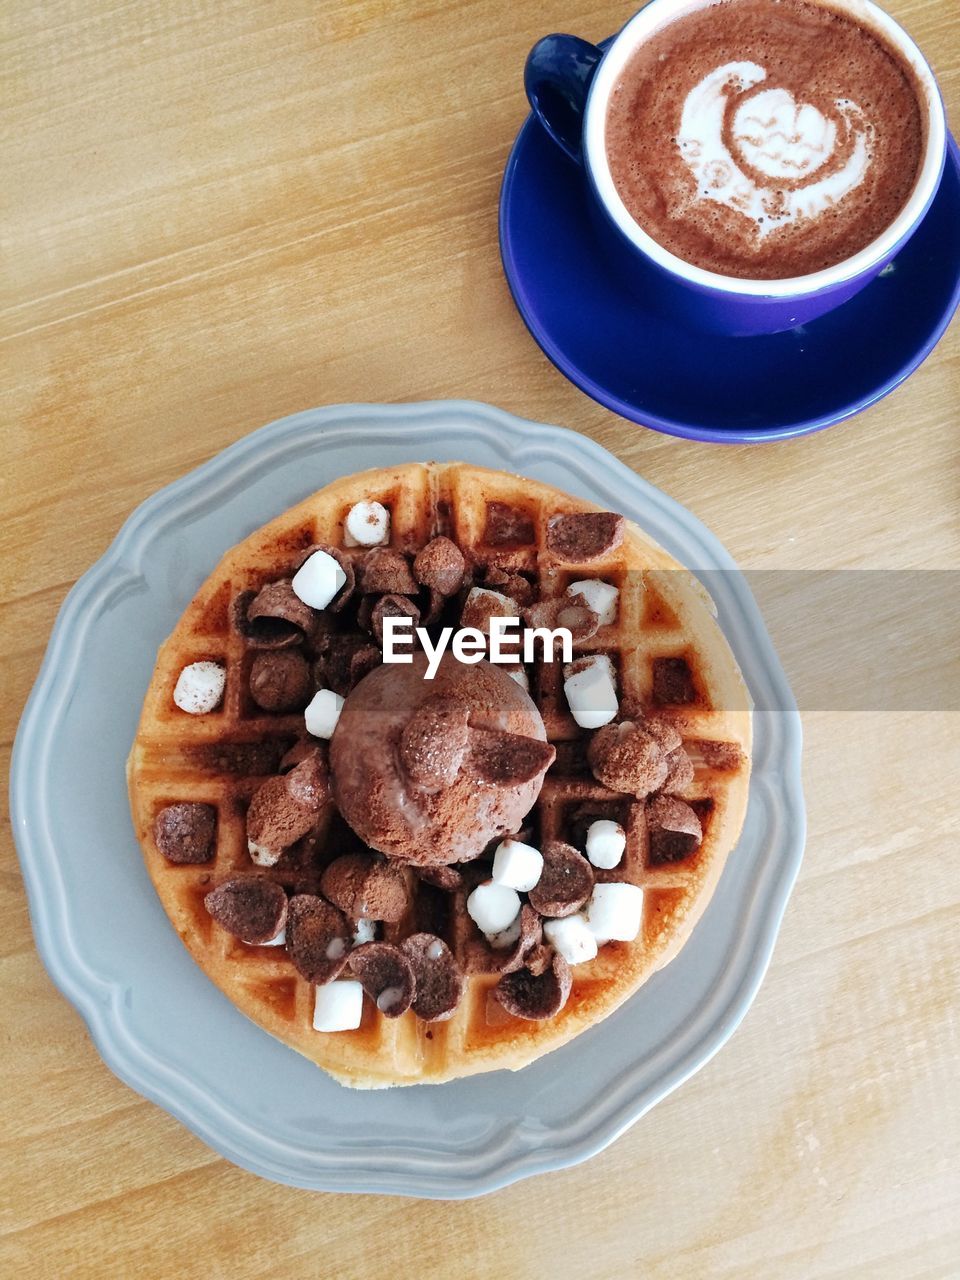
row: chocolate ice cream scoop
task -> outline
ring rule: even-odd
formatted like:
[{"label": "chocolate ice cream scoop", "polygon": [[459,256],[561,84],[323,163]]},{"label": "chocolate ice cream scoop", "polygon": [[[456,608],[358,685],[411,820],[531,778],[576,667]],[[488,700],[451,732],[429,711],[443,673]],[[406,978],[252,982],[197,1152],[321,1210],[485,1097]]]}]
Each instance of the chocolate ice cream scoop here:
[{"label": "chocolate ice cream scoop", "polygon": [[419,653],[410,664],[384,664],[365,677],[347,697],[329,748],[333,795],[342,815],[367,845],[401,861],[424,866],[464,862],[476,857],[495,838],[517,830],[540,793],[544,775],[556,756],[547,741],[543,721],[533,701],[505,671],[484,661],[469,666],[446,654],[432,680],[426,680],[427,658]]}]

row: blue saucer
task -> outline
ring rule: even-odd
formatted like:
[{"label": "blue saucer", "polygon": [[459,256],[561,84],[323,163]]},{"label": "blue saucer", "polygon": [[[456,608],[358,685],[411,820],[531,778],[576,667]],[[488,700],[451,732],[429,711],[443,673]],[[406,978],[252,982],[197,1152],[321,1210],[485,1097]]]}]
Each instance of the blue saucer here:
[{"label": "blue saucer", "polygon": [[524,322],[548,358],[585,393],[623,417],[676,436],[727,443],[783,439],[813,432],[850,417],[888,394],[916,369],[943,335],[960,300],[960,150],[951,136],[942,184],[920,228],[881,277],[840,308],[804,327],[772,336],[733,338],[697,332],[652,312],[622,287],[597,251],[587,208],[584,177],[531,116],[521,128],[506,166],[500,201],[500,247],[508,283]]}]

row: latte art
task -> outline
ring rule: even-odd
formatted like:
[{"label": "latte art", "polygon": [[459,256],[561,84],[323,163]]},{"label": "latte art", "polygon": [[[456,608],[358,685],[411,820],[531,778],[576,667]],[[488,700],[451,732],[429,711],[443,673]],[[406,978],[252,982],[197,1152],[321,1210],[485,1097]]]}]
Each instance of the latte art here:
[{"label": "latte art", "polygon": [[728,62],[703,77],[685,98],[676,145],[696,182],[695,199],[716,201],[750,218],[760,238],[799,218],[815,219],[863,183],[869,163],[872,128],[855,102],[838,98],[832,105],[836,114],[825,115],[810,103],[797,104],[790,90],[780,87],[754,89],[767,81],[767,71],[755,62]]},{"label": "latte art", "polygon": [[716,274],[754,279],[784,279],[808,275],[848,259],[880,236],[906,204],[919,172],[925,144],[923,92],[912,69],[885,37],[826,0],[718,0],[686,13],[651,34],[634,49],[610,91],[605,118],[605,146],[610,178],[627,214],[663,248],[679,258]]}]

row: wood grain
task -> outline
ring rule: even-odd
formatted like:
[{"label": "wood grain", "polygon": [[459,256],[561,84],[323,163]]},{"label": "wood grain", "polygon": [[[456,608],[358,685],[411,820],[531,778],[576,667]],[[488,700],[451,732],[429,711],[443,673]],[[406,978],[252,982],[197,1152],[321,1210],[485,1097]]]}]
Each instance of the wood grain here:
[{"label": "wood grain", "polygon": [[[577,392],[541,355],[513,309],[498,261],[495,206],[506,153],[526,110],[519,81],[526,48],[547,29],[573,30],[596,40],[622,24],[627,6],[551,0],[506,7],[487,0],[299,2],[9,0],[2,17],[3,430],[5,462],[0,501],[0,737],[4,763],[54,617],[68,587],[105,549],[128,512],[150,493],[267,420],[323,402],[469,396],[586,432],[706,520],[744,567],[777,568],[960,568],[960,331],[955,327],[905,387],[846,426],[791,444],[721,449],[671,440],[622,422]],[[960,1134],[956,838],[957,710],[917,713],[812,711],[806,715],[807,858],[765,986],[737,1036],[703,1071],[593,1162],[462,1205],[311,1194],[271,1185],[226,1164],[171,1118],[121,1085],[101,1062],[78,1016],[46,977],[35,951],[7,819],[0,844],[0,1273],[9,1276],[469,1276],[912,1278],[960,1275]],[[937,70],[953,123],[960,119],[960,39],[953,0],[889,0]],[[794,623],[816,640],[831,622],[810,611]]]}]

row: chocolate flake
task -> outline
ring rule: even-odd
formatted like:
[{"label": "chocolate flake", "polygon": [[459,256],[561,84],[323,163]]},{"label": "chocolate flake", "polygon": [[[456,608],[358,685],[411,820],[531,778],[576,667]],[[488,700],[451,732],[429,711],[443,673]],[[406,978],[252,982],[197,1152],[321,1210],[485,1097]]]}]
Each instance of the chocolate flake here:
[{"label": "chocolate flake", "polygon": [[572,987],[572,976],[568,965],[559,954],[554,953],[550,966],[537,977],[527,968],[503,976],[494,990],[494,996],[509,1013],[518,1018],[534,1021],[542,1020],[555,1016],[564,1007]]},{"label": "chocolate flake", "polygon": [[284,926],[287,915],[287,899],[282,887],[274,882],[255,876],[241,876],[225,881],[205,896],[204,901],[207,911],[221,926],[247,944],[258,945],[271,941]]},{"label": "chocolate flake", "polygon": [[154,838],[157,848],[169,862],[177,864],[201,864],[211,860],[215,850],[215,836],[217,813],[215,807],[206,803],[184,802],[167,806],[157,814],[154,823]]},{"label": "chocolate flake", "polygon": [[650,860],[652,864],[674,863],[685,859],[700,846],[702,839],[702,828],[700,820],[691,806],[674,796],[660,795],[649,801],[646,811],[650,848]]},{"label": "chocolate flake", "polygon": [[262,709],[275,712],[287,711],[303,707],[309,699],[312,687],[309,666],[302,653],[297,649],[280,649],[282,650],[258,652],[254,657],[249,676],[249,687],[251,698]]},{"label": "chocolate flake", "polygon": [[409,959],[399,947],[386,942],[371,942],[360,945],[351,952],[348,963],[351,971],[358,979],[381,1013],[387,1018],[396,1018],[408,1010],[414,998],[415,986],[414,972]]},{"label": "chocolate flake", "polygon": [[564,560],[572,562],[582,562],[598,558],[614,550],[622,542],[625,521],[621,515],[608,512],[591,512],[557,515],[549,521],[547,531],[547,547],[554,554]]},{"label": "chocolate flake", "polygon": [[352,919],[369,919],[395,923],[403,917],[408,905],[408,892],[403,872],[400,868],[387,860],[366,852],[359,852],[344,855],[336,859],[324,870],[321,880],[321,888],[324,895]]},{"label": "chocolate flake", "polygon": [[556,840],[546,841],[541,850],[544,861],[543,869],[540,879],[528,895],[530,904],[542,915],[548,917],[563,917],[574,914],[588,899],[594,887],[594,871],[588,860],[570,845]]},{"label": "chocolate flake", "polygon": [[322,985],[336,978],[345,966],[350,955],[352,933],[344,915],[319,895],[299,894],[289,900],[286,940],[287,948],[295,968],[309,982]]},{"label": "chocolate flake", "polygon": [[415,979],[414,1011],[419,1018],[429,1022],[442,1021],[451,1017],[463,995],[463,976],[452,952],[444,941],[433,933],[421,932],[410,935],[401,942],[400,947],[410,964]]}]

